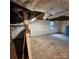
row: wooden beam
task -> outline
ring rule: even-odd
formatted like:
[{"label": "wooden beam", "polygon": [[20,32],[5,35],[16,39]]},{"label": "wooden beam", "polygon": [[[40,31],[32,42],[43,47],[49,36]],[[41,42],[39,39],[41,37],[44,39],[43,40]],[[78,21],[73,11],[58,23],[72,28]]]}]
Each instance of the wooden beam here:
[{"label": "wooden beam", "polygon": [[10,8],[18,8],[28,12],[31,10],[27,10],[29,9],[22,7],[24,6],[21,6],[16,3],[12,1],[10,1]]},{"label": "wooden beam", "polygon": [[69,20],[69,16],[61,16],[59,17],[58,17],[50,19],[50,21],[65,21]]}]

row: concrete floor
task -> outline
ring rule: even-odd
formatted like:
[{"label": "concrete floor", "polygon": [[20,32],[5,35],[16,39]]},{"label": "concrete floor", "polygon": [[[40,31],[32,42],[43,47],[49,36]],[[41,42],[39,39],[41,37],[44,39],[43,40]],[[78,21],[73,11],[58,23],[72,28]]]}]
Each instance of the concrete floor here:
[{"label": "concrete floor", "polygon": [[58,40],[62,40],[67,41],[69,40],[69,37],[63,34],[52,34],[49,36],[57,38]]},{"label": "concrete floor", "polygon": [[46,35],[42,36],[32,37],[32,51],[33,59],[68,59],[69,52],[67,51],[69,50],[68,43],[68,39],[66,40],[57,39],[57,38],[50,35]]},{"label": "concrete floor", "polygon": [[[55,33],[55,35],[54,35],[53,34],[49,35],[35,36],[31,37],[32,39],[32,51],[33,59],[69,59],[69,45],[68,38],[64,37],[67,39],[62,40],[62,39],[64,36],[57,38]],[[9,59],[17,59],[16,56],[17,58],[16,54],[17,53],[13,51],[15,51],[14,47],[15,48],[12,44],[14,43],[11,43],[11,49],[10,47],[11,53],[11,58]]]}]

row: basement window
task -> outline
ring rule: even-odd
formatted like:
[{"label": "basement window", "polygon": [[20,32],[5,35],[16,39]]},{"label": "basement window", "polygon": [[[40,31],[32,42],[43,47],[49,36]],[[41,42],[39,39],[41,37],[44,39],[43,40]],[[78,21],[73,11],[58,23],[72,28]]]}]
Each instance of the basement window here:
[{"label": "basement window", "polygon": [[55,27],[55,22],[54,21],[50,21],[50,30],[53,31]]}]

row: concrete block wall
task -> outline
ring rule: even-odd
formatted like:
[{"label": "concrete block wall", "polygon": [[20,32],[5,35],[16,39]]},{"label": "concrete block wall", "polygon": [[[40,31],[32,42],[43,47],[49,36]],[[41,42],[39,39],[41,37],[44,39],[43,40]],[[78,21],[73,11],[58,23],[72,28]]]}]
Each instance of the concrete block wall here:
[{"label": "concrete block wall", "polygon": [[[41,20],[40,21],[34,22],[29,22],[29,27],[31,31],[31,36],[36,36],[48,34],[53,33],[57,30],[51,31],[50,30],[50,21],[46,21],[45,19],[45,21]],[[21,31],[25,28],[23,26],[21,27],[17,27],[16,29],[12,30],[12,38],[14,39],[20,32]]]},{"label": "concrete block wall", "polygon": [[[64,29],[66,25],[69,25],[68,21],[55,21],[55,27],[53,31],[50,30],[50,21],[45,21],[47,20],[43,21],[45,20],[41,20],[36,22],[31,22],[29,23],[29,27],[31,31],[31,36],[37,36],[42,35],[49,34],[57,32],[61,32],[64,33]],[[15,38],[20,32],[21,31],[25,28],[22,26],[23,27],[18,27],[14,30],[12,30],[12,38]]]},{"label": "concrete block wall", "polygon": [[61,22],[59,21],[55,21],[55,32],[60,32],[61,28]]},{"label": "concrete block wall", "polygon": [[48,34],[56,32],[54,31],[56,30],[52,31],[50,29],[50,21],[46,21],[45,19],[45,21],[41,20],[35,23],[30,23],[29,25],[31,26],[29,26],[31,30],[31,36],[36,36]]},{"label": "concrete block wall", "polygon": [[12,39],[15,39],[20,32],[25,28],[23,27],[18,27],[14,29],[13,26],[11,30],[12,35]]}]

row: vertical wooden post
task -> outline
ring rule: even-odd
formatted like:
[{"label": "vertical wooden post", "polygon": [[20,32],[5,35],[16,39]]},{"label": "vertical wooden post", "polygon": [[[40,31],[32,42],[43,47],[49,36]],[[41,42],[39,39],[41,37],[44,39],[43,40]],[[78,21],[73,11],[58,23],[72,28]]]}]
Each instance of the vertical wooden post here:
[{"label": "vertical wooden post", "polygon": [[26,12],[23,12],[24,17],[24,21],[25,33],[25,39],[27,39],[23,41],[27,41],[26,42],[28,53],[28,55],[29,59],[32,59],[32,52],[31,48],[32,50],[31,46],[32,48],[31,44],[30,33],[31,35],[28,22],[28,16]]}]

